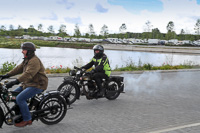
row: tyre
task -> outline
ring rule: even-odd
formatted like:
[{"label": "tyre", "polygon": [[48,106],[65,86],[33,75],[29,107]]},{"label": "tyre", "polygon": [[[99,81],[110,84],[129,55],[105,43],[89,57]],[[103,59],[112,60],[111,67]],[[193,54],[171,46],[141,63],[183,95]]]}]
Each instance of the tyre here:
[{"label": "tyre", "polygon": [[105,97],[109,100],[113,100],[117,98],[120,94],[119,87],[118,83],[114,81],[109,81],[107,85],[105,93]]},{"label": "tyre", "polygon": [[43,117],[39,118],[42,123],[49,125],[56,124],[60,122],[65,116],[67,112],[67,106],[66,102],[64,98],[58,95],[51,95],[53,96],[48,96],[46,99],[41,102],[39,106],[39,110],[45,109],[46,108],[50,108],[48,107],[52,108],[46,111],[42,112],[41,116]]},{"label": "tyre", "polygon": [[1,128],[4,122],[4,113],[2,109],[1,108],[0,106],[0,128]]},{"label": "tyre", "polygon": [[58,88],[57,90],[61,92],[60,93],[65,97],[66,101],[68,101],[70,105],[71,104],[74,103],[79,96],[79,92],[80,94],[79,90],[80,89],[76,86],[71,82],[63,82]]}]

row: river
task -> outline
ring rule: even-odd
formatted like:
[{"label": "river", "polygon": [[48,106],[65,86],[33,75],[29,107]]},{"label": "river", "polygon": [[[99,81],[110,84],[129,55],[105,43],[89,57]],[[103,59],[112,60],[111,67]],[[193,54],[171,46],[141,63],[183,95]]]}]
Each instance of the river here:
[{"label": "river", "polygon": [[[184,63],[188,64],[189,63],[193,65],[200,65],[200,55],[193,55],[165,53],[142,52],[128,51],[127,51],[105,50],[105,53],[108,57],[110,61],[111,68],[113,69],[117,67],[120,67],[125,66],[131,62],[135,64],[137,67],[140,63],[141,64],[149,63],[155,66],[160,66],[164,64],[177,65],[184,64]],[[93,55],[93,50],[91,49],[78,49],[68,48],[46,47],[40,47],[42,48],[36,50],[36,54],[41,60],[46,68],[56,67],[60,67],[61,64],[63,68],[64,67],[68,67],[72,68],[74,65],[77,66],[81,66],[89,62],[91,59]],[[23,56],[21,52],[21,49],[14,49],[0,48],[0,68],[4,62],[14,62],[18,64],[23,61],[22,60]]]}]

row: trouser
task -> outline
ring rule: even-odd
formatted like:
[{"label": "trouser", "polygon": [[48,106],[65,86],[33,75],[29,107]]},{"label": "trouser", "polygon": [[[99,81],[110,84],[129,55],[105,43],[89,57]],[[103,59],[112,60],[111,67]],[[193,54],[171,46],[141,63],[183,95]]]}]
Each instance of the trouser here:
[{"label": "trouser", "polygon": [[100,91],[104,91],[104,88],[102,86],[102,79],[106,79],[109,77],[104,73],[95,73],[93,76],[93,78],[95,81],[99,90]]},{"label": "trouser", "polygon": [[27,87],[27,88],[23,90],[22,86],[17,88],[13,91],[20,92],[17,96],[16,98],[16,102],[20,109],[20,111],[22,115],[24,121],[28,121],[32,119],[31,116],[28,106],[26,100],[27,102],[27,99],[31,98],[37,94],[41,93],[44,90],[33,87]]}]

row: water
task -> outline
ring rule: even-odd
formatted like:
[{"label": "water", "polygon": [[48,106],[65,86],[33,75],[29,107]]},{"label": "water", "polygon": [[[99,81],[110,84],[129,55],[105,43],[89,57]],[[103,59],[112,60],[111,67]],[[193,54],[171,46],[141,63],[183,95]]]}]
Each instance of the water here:
[{"label": "water", "polygon": [[[110,64],[112,69],[116,68],[116,66],[120,67],[125,66],[131,62],[132,61],[136,65],[140,64],[149,63],[155,66],[160,66],[164,64],[177,65],[183,64],[186,63],[191,63],[194,65],[199,65],[200,63],[200,55],[187,55],[181,54],[161,53],[143,52],[125,51],[105,50],[105,52],[110,60]],[[93,50],[89,49],[80,49],[66,48],[44,47],[39,48],[41,49],[37,49],[36,54],[41,60],[46,68],[56,67],[60,67],[61,64],[63,68],[64,67],[68,67],[72,68],[74,65],[77,66],[81,66],[89,62],[93,56]],[[17,64],[21,63],[23,59],[22,60],[23,57],[21,49],[14,49],[0,48],[0,68],[4,62],[14,62]]]}]

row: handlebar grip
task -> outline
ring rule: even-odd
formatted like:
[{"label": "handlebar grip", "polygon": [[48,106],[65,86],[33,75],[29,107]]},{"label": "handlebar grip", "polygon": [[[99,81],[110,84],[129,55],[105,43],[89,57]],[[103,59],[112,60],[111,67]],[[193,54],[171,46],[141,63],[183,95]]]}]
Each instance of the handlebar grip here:
[{"label": "handlebar grip", "polygon": [[79,68],[75,66],[74,65],[74,69],[82,70],[80,69],[82,68]]}]

